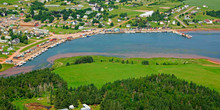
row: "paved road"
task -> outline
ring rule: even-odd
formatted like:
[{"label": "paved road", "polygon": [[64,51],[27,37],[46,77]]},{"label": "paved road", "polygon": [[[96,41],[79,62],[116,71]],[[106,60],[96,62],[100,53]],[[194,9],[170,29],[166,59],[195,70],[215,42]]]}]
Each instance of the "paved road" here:
[{"label": "paved road", "polygon": [[184,22],[178,19],[179,15],[184,14],[189,11],[193,9],[194,8],[196,7],[194,6],[181,13],[175,16],[174,18],[181,23],[184,27],[188,27],[188,26],[184,24]]}]

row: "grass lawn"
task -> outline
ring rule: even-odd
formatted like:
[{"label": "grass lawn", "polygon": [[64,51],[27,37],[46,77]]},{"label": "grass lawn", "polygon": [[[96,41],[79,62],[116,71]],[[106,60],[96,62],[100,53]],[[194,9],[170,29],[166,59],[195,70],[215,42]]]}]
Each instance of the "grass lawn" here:
[{"label": "grass lawn", "polygon": [[21,52],[23,52],[31,48],[44,42],[48,40],[49,39],[44,39],[46,40],[43,40],[39,42],[33,44],[21,50]]},{"label": "grass lawn", "polygon": [[[126,63],[127,59],[130,63],[128,64],[122,64],[121,62],[122,58],[114,58],[114,62],[108,62],[113,57],[93,56],[93,59],[96,61],[93,63],[65,66],[66,62],[73,63],[77,57],[69,58],[64,58],[56,60],[54,64],[53,68],[55,68],[54,72],[60,75],[69,85],[69,86],[76,87],[81,85],[85,85],[93,83],[99,88],[104,84],[108,82],[112,82],[116,80],[131,78],[143,77],[147,75],[160,73],[173,74],[180,78],[188,81],[192,81],[198,84],[220,91],[220,66],[209,62],[203,59],[187,59],[165,58],[153,58],[149,59],[137,58],[124,59]],[[150,65],[143,65],[140,63],[144,60],[148,60],[150,63]],[[162,65],[165,61],[167,63],[171,63],[174,65]],[[134,64],[130,64],[133,60]],[[103,62],[99,61],[103,59]],[[158,62],[160,65],[156,65]]]},{"label": "grass lawn", "polygon": [[21,99],[11,102],[17,107],[21,109],[19,110],[24,110],[24,105],[28,103],[35,103],[36,102],[46,106],[50,106],[49,101],[50,100],[46,98],[48,97],[40,97],[42,98],[38,98],[26,99]]},{"label": "grass lawn", "polygon": [[2,69],[0,69],[0,72],[4,71],[14,66],[13,64],[2,64]]},{"label": "grass lawn", "polygon": [[202,7],[203,5],[207,5],[209,9],[211,9],[220,10],[219,3],[220,5],[220,0],[186,0],[185,3],[190,5],[193,6],[197,6]]},{"label": "grass lawn", "polygon": [[67,34],[80,32],[82,30],[76,30],[68,29],[64,29],[60,27],[55,28],[57,27],[44,27],[44,29],[46,29],[50,31],[50,32],[54,32],[56,34]]},{"label": "grass lawn", "polygon": [[10,3],[14,3],[20,0],[0,0],[0,4],[5,3],[3,2]]}]

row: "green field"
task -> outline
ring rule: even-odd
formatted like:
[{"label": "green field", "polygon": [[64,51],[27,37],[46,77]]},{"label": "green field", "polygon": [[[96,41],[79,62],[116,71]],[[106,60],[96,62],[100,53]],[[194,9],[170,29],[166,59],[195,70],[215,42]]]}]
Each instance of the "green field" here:
[{"label": "green field", "polygon": [[1,72],[13,67],[15,65],[11,64],[2,64],[2,69],[0,69],[0,73]]},{"label": "green field", "polygon": [[219,3],[220,5],[220,0],[186,0],[185,3],[190,5],[193,6],[197,6],[202,7],[203,5],[207,5],[209,9],[211,9],[220,10]]},{"label": "green field", "polygon": [[[114,58],[114,62],[108,62],[113,57],[93,56],[93,59],[96,61],[93,63],[65,66],[67,62],[72,63],[79,57],[67,58],[62,58],[55,61],[53,68],[55,68],[54,72],[58,74],[72,87],[76,87],[81,85],[85,85],[93,83],[100,88],[104,84],[108,82],[112,82],[116,80],[131,78],[135,77],[136,78],[141,77],[152,74],[164,73],[169,74],[174,74],[179,78],[184,79],[188,81],[192,81],[198,84],[220,91],[220,66],[209,62],[203,59],[187,59],[165,58],[155,58],[147,59],[137,58],[125,59],[125,63],[127,59],[131,63],[127,64],[121,64],[122,58]],[[144,60],[148,60],[150,63],[150,65],[143,65],[140,63]],[[173,65],[163,65],[164,62],[172,64]],[[132,60],[134,64],[131,64]],[[160,65],[156,65],[157,62]],[[103,60],[103,62],[100,61]]]},{"label": "green field", "polygon": [[5,3],[3,2],[10,3],[14,3],[20,0],[0,0],[0,4]]}]

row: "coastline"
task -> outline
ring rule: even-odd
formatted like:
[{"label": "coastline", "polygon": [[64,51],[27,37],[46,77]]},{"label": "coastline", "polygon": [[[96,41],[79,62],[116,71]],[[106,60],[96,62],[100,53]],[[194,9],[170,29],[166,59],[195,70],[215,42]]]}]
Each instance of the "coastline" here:
[{"label": "coastline", "polygon": [[[172,56],[167,55],[163,56],[159,56],[155,55],[155,57],[153,54],[153,57],[146,57],[143,55],[144,56],[139,56],[136,58],[155,58],[159,57],[170,58],[185,58],[200,59],[205,59],[210,62],[216,64],[220,64],[220,60],[219,58],[216,62],[216,59],[207,57],[200,56],[192,57],[182,57],[181,55],[179,56],[174,56],[170,55]],[[176,30],[174,29],[172,30],[179,31],[181,32],[182,31],[186,32],[189,31],[220,31],[220,29],[201,29],[197,28],[199,29],[178,29]],[[84,54],[80,55],[81,54],[76,55],[78,53],[73,53],[71,54],[75,54],[74,56],[90,55],[110,55],[107,53],[98,53],[98,54],[94,52],[93,53],[95,54],[91,54],[93,52],[90,52],[90,54]],[[75,33],[75,35],[77,34],[78,36],[74,36],[74,38],[72,40],[83,37],[79,35],[84,34],[82,33]],[[124,57],[130,58],[128,57],[133,58],[137,55],[131,55],[133,56],[128,55],[130,56],[126,56]],[[0,75],[1,77],[2,73],[7,73],[8,75],[7,71],[8,70],[1,72],[0,71]],[[72,56],[65,55],[62,57],[60,58],[63,58],[64,56],[67,57],[74,57]],[[119,55],[120,54],[115,53],[117,54],[112,54],[113,56],[116,55],[114,56],[119,56]],[[68,34],[64,36],[62,36],[66,38],[68,35]],[[14,69],[18,69],[15,67],[13,67],[13,69],[15,71]],[[53,60],[52,62],[50,61],[47,62],[53,63]],[[54,35],[57,37],[60,35]],[[104,34],[108,34],[109,33],[104,33]],[[93,34],[97,34],[97,33],[93,33]],[[11,74],[10,71],[9,74]],[[103,33],[99,33],[100,34],[101,34]],[[120,55],[121,56],[122,56],[124,55]],[[152,32],[154,32],[153,30]],[[152,56],[151,54],[150,56]],[[54,57],[53,55],[52,57]],[[11,67],[10,69],[12,69]],[[25,72],[27,72],[26,70]],[[30,71],[30,68],[29,69]]]},{"label": "coastline", "polygon": [[174,30],[182,32],[187,32],[196,31],[194,32],[199,31],[220,31],[220,28],[213,29],[211,28],[197,28],[193,29],[174,29]]},{"label": "coastline", "polygon": [[[90,52],[87,52],[83,53],[73,53],[59,54],[51,57],[47,59],[47,63],[48,62],[53,65],[55,60],[62,58],[66,58],[80,56],[108,56],[124,58],[171,58],[188,59],[203,59],[214,64],[219,65],[220,65],[220,59],[218,59],[207,57],[195,55],[179,54],[157,54],[145,53],[133,54],[129,54],[111,53],[104,53]],[[15,75],[23,73],[23,74],[29,72],[33,70],[34,66],[29,66],[25,67],[14,67],[2,72],[0,72],[0,76],[6,77]]]}]

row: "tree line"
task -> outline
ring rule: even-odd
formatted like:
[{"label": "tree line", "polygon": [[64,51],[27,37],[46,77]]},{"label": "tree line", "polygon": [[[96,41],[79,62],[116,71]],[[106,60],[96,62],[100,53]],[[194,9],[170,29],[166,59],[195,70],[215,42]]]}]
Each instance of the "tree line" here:
[{"label": "tree line", "polygon": [[175,75],[162,74],[154,75],[138,78],[131,78],[107,83],[100,88],[97,88],[94,84],[80,86],[76,88],[68,87],[67,83],[59,75],[52,73],[50,69],[45,69],[41,70],[36,70],[25,74],[21,74],[16,76],[6,77],[0,77],[0,110],[9,110],[18,109],[11,102],[14,100],[22,98],[29,98],[45,96],[49,97],[51,106],[52,104],[56,109],[67,108],[71,105],[77,107],[79,106],[79,102],[84,103],[91,105],[96,104],[100,104],[100,110],[131,110],[138,109],[136,110],[151,109],[203,109],[207,110],[212,109],[218,109],[220,106],[220,94],[214,90],[208,88],[194,83],[179,79]]},{"label": "tree line", "polygon": [[21,74],[16,76],[4,77],[0,77],[0,110],[8,110],[17,109],[11,102],[17,99],[22,98],[27,98],[40,97],[44,95],[48,95],[48,98],[49,96],[51,104],[53,101],[51,100],[53,100],[52,96],[56,88],[67,88],[67,84],[60,76],[56,74],[51,72],[52,71],[48,69],[44,69],[42,70],[38,70],[30,72],[31,73]]}]

